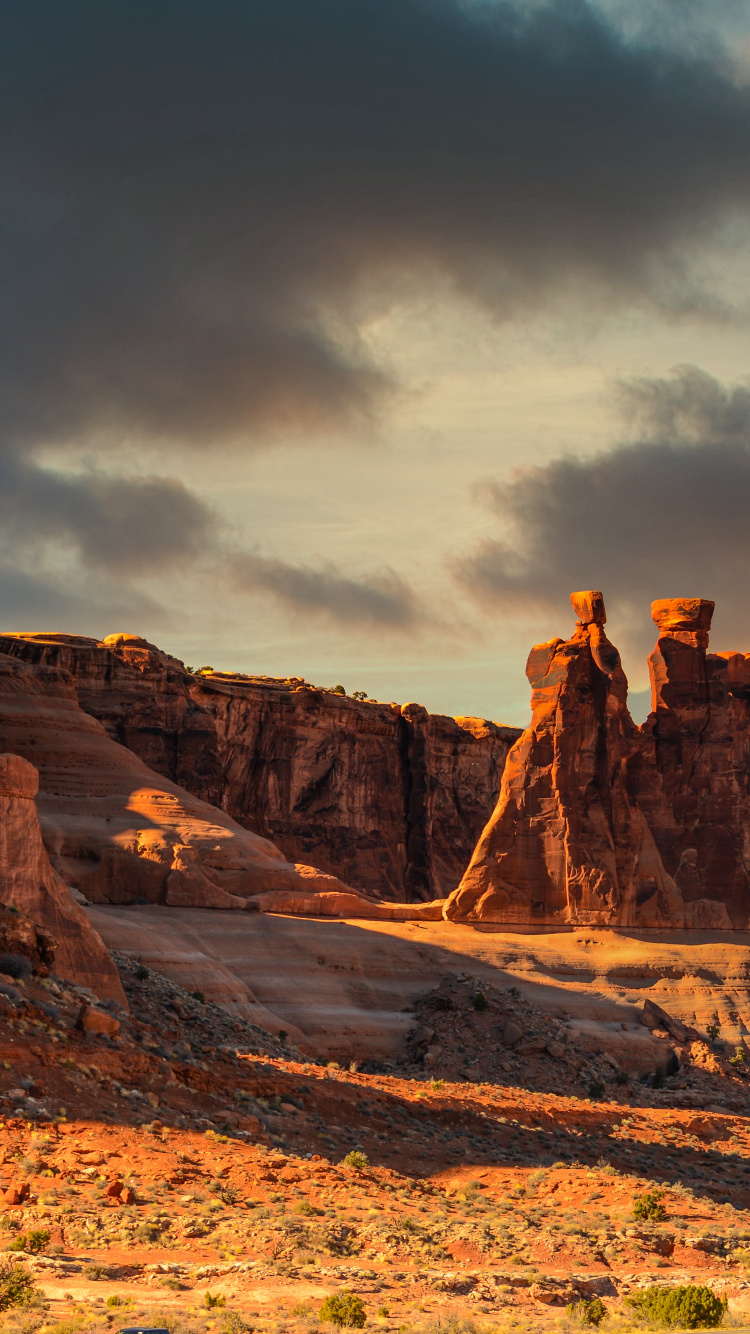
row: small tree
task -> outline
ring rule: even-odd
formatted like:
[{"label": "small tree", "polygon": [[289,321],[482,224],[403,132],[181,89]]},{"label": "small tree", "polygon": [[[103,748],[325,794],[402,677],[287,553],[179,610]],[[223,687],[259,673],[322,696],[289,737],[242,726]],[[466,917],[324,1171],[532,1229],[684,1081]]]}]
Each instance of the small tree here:
[{"label": "small tree", "polygon": [[487,1007],[487,999],[485,995],[482,991],[477,991],[473,997],[473,1006],[476,1011],[484,1011]]},{"label": "small tree", "polygon": [[663,1221],[668,1217],[666,1209],[662,1202],[666,1193],[662,1190],[655,1189],[635,1198],[633,1209],[633,1215],[637,1220],[658,1222]]},{"label": "small tree", "polygon": [[712,1328],[718,1326],[722,1321],[726,1311],[726,1299],[720,1299],[706,1286],[685,1285],[676,1287],[666,1287],[652,1286],[625,1298],[625,1302],[652,1324],[663,1326],[676,1326],[683,1329]]},{"label": "small tree", "polygon": [[589,1097],[593,1100],[600,1100],[604,1097],[605,1091],[605,1086],[603,1082],[599,1081],[593,1081],[589,1084],[588,1089]]},{"label": "small tree", "polygon": [[706,1026],[706,1032],[708,1037],[712,1042],[718,1039],[720,1031],[720,1025],[717,1023],[711,1023]]},{"label": "small tree", "polygon": [[34,1302],[36,1293],[33,1276],[24,1266],[12,1261],[0,1265],[0,1311],[26,1306]]},{"label": "small tree", "polygon": [[366,1322],[366,1311],[361,1299],[356,1295],[347,1290],[343,1290],[338,1294],[332,1295],[326,1298],[321,1307],[319,1314],[319,1321],[332,1323],[339,1327],[349,1327],[362,1328]]}]

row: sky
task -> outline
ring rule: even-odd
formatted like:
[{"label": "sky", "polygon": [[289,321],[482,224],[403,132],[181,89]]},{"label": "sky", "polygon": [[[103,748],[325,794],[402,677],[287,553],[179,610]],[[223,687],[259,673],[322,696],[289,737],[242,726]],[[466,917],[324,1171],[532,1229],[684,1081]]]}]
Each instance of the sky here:
[{"label": "sky", "polygon": [[652,598],[701,595],[717,601],[712,647],[750,651],[750,284],[750,4],[740,0],[312,0],[14,0],[0,3],[0,614],[5,630],[140,634],[194,666],[285,676],[519,725],[528,719],[527,652],[533,643],[572,632],[571,590],[600,587],[630,682],[635,717],[645,717]]}]

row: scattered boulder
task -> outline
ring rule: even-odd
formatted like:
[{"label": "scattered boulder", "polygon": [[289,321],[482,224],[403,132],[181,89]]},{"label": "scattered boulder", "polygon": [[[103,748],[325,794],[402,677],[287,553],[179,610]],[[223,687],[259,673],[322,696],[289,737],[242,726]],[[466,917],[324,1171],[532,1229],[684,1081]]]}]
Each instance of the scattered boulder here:
[{"label": "scattered boulder", "polygon": [[120,1022],[114,1016],[103,1010],[86,1005],[85,1004],[81,1009],[76,1022],[76,1027],[87,1034],[111,1037],[118,1036],[121,1027]]}]

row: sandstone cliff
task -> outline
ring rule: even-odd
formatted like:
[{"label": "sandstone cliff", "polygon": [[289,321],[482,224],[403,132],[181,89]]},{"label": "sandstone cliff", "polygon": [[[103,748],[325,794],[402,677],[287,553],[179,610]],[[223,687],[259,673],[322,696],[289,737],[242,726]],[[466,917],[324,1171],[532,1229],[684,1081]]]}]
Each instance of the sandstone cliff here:
[{"label": "sandstone cliff", "polygon": [[506,754],[521,731],[479,719],[431,715],[417,704],[394,706],[336,696],[295,679],[284,681],[217,673],[194,677],[175,659],[133,635],[110,635],[103,642],[74,636],[43,634],[0,636],[0,651],[28,663],[63,669],[72,676],[81,708],[102,723],[110,737],[139,756],[150,768],[223,811],[246,828],[274,842],[291,861],[311,863],[361,891],[397,901],[430,900],[450,892],[461,877],[482,828],[497,799]]},{"label": "sandstone cliff", "polygon": [[650,662],[654,709],[644,726],[636,729],[627,710],[627,685],[616,649],[606,640],[603,597],[598,591],[570,595],[579,620],[571,640],[552,640],[532,649],[526,671],[532,686],[533,721],[508,756],[498,805],[480,839],[464,877],[444,907],[450,920],[628,925],[646,927],[747,928],[750,911],[750,770],[750,666],[747,654],[706,654],[713,604],[701,599],[662,600],[651,607],[660,635]]},{"label": "sandstone cliff", "polygon": [[[352,892],[342,882],[309,866],[290,864],[273,844],[236,824],[230,817],[153,772],[134,754],[111,739],[102,725],[79,707],[72,679],[60,669],[27,665],[0,653],[0,748],[28,760],[39,773],[38,811],[44,842],[52,863],[62,880],[94,903],[163,902],[176,906],[245,908],[250,895],[280,892],[297,895]],[[6,874],[25,876],[24,848],[7,845]]]},{"label": "sandstone cliff", "polygon": [[59,976],[89,987],[100,997],[115,999],[126,1005],[118,973],[101,939],[90,924],[82,908],[73,900],[66,885],[52,867],[43,844],[35,800],[38,788],[38,773],[32,765],[16,754],[0,754],[0,903],[5,908],[16,909],[21,923],[33,924],[34,931],[21,930],[20,942],[12,940],[9,922],[4,920],[2,935],[4,949],[10,944],[32,960],[39,956],[46,972],[51,965]]}]

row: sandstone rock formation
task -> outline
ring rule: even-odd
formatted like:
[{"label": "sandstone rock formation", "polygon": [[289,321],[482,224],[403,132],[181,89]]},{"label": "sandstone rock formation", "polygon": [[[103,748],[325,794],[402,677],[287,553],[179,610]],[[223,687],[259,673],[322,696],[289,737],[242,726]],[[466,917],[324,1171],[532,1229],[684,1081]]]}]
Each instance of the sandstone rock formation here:
[{"label": "sandstone rock formation", "polygon": [[[87,920],[70,898],[66,885],[86,903],[164,903],[172,907],[239,909],[252,908],[328,916],[398,917],[398,911],[355,892],[337,878],[303,864],[289,863],[276,846],[234,822],[230,817],[152,771],[128,749],[112,741],[102,725],[79,708],[72,679],[61,669],[30,665],[0,654],[0,745],[16,753],[17,765],[40,781],[37,802],[44,843],[56,872],[55,883],[75,910],[76,920]],[[440,915],[440,905],[419,904],[413,910],[402,904],[402,916]],[[18,849],[8,846],[7,867],[24,866]],[[38,852],[46,857],[37,828]],[[60,923],[66,938],[73,927]]]},{"label": "sandstone rock formation", "polygon": [[569,922],[711,930],[748,929],[750,912],[750,654],[707,652],[714,603],[700,598],[658,600],[651,607],[660,637],[649,659],[653,710],[643,727],[635,728],[626,707],[627,686],[616,651],[606,639],[603,598],[597,591],[571,595],[579,620],[574,636],[534,647],[526,670],[532,685],[533,723],[509,754],[498,805],[480,840],[462,882],[446,903],[445,915],[453,920]]},{"label": "sandstone rock formation", "polygon": [[[43,844],[35,800],[38,788],[38,775],[34,766],[16,754],[0,754],[0,904],[18,911],[20,923],[34,924],[35,951],[48,972],[51,963],[60,976],[91,988],[97,995],[126,1003],[117,971],[100,938],[51,865]],[[31,933],[23,928],[14,943],[7,921],[3,931],[5,948],[15,943],[16,950],[32,958]]]},{"label": "sandstone rock formation", "polygon": [[40,634],[0,636],[0,651],[23,661],[65,670],[72,676],[81,708],[101,722],[111,738],[133,751],[153,770],[222,810],[243,826],[275,843],[290,860],[314,865],[366,893],[398,901],[430,900],[452,891],[466,867],[478,837],[496,801],[507,752],[521,731],[479,719],[435,716],[416,704],[397,706],[340,697],[295,679],[284,681],[219,673],[195,676],[185,671],[183,664],[134,635],[111,635],[101,642],[76,636]]},{"label": "sandstone rock formation", "polygon": [[572,593],[571,602],[579,618],[571,640],[556,639],[532,648],[526,671],[532,687],[532,723],[509,754],[497,807],[480,840],[461,883],[445,904],[448,919],[511,922],[658,924],[683,926],[684,916],[680,895],[661,863],[651,831],[629,788],[627,765],[639,747],[639,733],[627,710],[627,684],[618,653],[603,631],[606,618],[601,592]]}]

